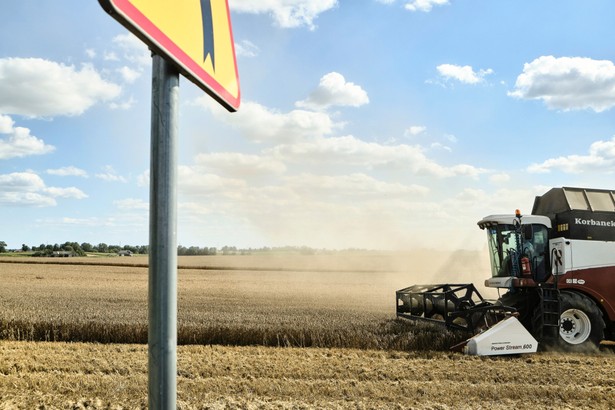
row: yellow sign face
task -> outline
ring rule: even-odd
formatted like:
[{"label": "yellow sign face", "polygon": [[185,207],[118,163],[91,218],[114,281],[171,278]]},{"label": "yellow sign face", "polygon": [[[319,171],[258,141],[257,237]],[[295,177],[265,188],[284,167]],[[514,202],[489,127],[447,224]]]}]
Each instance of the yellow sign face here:
[{"label": "yellow sign face", "polygon": [[156,51],[175,62],[181,72],[229,110],[234,111],[238,109],[240,100],[239,82],[229,10],[228,0],[99,0],[102,7],[117,20],[145,42]]}]

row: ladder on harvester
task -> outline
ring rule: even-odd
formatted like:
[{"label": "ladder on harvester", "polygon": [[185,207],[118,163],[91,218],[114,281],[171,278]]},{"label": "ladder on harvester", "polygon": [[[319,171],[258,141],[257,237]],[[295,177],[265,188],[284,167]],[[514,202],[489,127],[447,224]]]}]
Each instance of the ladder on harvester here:
[{"label": "ladder on harvester", "polygon": [[554,284],[542,283],[537,287],[539,299],[536,314],[535,312],[533,327],[537,334],[535,335],[539,342],[547,344],[554,344],[559,336],[559,331],[560,325],[559,321],[560,317],[560,291]]}]

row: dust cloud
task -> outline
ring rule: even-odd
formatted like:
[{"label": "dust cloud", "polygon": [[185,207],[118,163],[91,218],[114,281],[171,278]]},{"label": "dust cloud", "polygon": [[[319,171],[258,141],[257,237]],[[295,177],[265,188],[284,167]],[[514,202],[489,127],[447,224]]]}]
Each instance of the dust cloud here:
[{"label": "dust cloud", "polygon": [[227,280],[234,276],[233,287],[244,294],[263,295],[269,292],[272,302],[277,300],[280,304],[295,303],[307,307],[326,306],[352,310],[362,307],[367,311],[384,313],[394,315],[396,304],[395,291],[415,284],[464,283],[473,283],[484,298],[493,299],[498,297],[497,290],[483,287],[484,280],[490,277],[489,261],[487,251],[447,251],[419,249],[403,252],[385,252],[353,251],[305,255],[293,254],[270,255],[216,256],[203,259],[191,257],[180,258],[179,264],[184,266],[206,261],[209,268],[223,267],[232,270],[225,273]]}]

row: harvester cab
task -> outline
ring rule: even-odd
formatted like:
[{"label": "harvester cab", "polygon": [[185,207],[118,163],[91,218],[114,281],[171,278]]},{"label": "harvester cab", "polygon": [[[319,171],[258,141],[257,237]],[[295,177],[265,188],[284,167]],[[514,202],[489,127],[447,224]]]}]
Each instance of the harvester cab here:
[{"label": "harvester cab", "polygon": [[535,352],[539,343],[572,351],[598,346],[603,339],[612,340],[615,336],[615,191],[565,187],[552,189],[543,195],[536,197],[531,215],[523,215],[518,211],[513,214],[487,216],[478,222],[478,226],[486,231],[491,269],[491,277],[485,280],[485,287],[504,289],[505,293],[495,302],[484,300],[473,284],[459,284],[415,285],[397,291],[397,316],[402,318],[440,323],[449,328],[463,330],[473,335],[462,347],[467,353],[483,355],[510,354]]},{"label": "harvester cab", "polygon": [[512,279],[531,279],[537,282],[544,282],[547,278],[549,261],[548,240],[548,232],[551,227],[551,222],[548,217],[532,215],[522,217],[518,209],[515,215],[491,215],[478,222],[479,227],[487,231],[488,246],[492,272],[492,278],[487,280],[486,287],[512,287]]}]

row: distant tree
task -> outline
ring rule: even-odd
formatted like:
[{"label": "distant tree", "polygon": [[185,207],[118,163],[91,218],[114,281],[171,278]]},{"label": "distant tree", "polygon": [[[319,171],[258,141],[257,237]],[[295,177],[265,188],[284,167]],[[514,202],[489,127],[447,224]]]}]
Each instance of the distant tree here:
[{"label": "distant tree", "polygon": [[28,245],[24,244],[23,243],[21,249],[23,252],[27,252],[30,251],[30,247]]},{"label": "distant tree", "polygon": [[0,241],[0,253],[6,252],[7,243],[3,241]]},{"label": "distant tree", "polygon": [[109,252],[109,248],[107,244],[105,243],[99,243],[97,247],[97,251],[103,253],[107,253]]},{"label": "distant tree", "polygon": [[85,252],[92,252],[94,251],[94,247],[89,243],[84,242],[84,243],[81,244],[81,249]]},{"label": "distant tree", "polygon": [[85,256],[85,253],[78,242],[65,242],[65,243],[61,245],[61,250],[68,251],[66,252],[71,252],[75,255],[80,256]]}]

